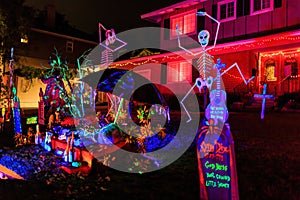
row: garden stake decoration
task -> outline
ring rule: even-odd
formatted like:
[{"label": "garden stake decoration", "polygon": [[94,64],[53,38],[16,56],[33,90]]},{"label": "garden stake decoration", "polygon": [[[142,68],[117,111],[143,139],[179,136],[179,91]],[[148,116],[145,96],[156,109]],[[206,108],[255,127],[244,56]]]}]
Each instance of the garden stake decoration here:
[{"label": "garden stake decoration", "polygon": [[269,99],[274,98],[274,95],[270,95],[266,94],[267,88],[267,84],[264,84],[263,87],[263,93],[261,94],[254,94],[254,98],[261,98],[262,100],[262,106],[261,115],[261,119],[265,119],[264,118],[265,107],[266,99]]}]

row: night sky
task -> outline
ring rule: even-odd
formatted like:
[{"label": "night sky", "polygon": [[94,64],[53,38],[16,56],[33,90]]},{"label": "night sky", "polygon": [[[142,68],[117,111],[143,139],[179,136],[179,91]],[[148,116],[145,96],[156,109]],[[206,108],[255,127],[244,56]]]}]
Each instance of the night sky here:
[{"label": "night sky", "polygon": [[107,1],[99,0],[25,0],[25,4],[39,9],[43,9],[48,3],[52,3],[55,5],[58,12],[65,15],[69,23],[73,26],[80,30],[90,33],[97,33],[98,22],[101,22],[107,29],[114,28],[117,33],[134,28],[142,27],[147,26],[155,26],[155,24],[145,21],[140,18],[140,14],[141,15],[182,1],[179,0],[119,0],[121,1],[113,0],[105,0]]}]

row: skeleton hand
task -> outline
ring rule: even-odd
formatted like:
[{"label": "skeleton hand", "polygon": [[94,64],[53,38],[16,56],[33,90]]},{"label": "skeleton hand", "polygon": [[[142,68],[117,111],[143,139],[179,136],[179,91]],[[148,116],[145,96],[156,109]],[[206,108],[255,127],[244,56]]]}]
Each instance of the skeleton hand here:
[{"label": "skeleton hand", "polygon": [[205,16],[206,14],[206,12],[200,11],[198,12],[197,12],[196,16]]}]

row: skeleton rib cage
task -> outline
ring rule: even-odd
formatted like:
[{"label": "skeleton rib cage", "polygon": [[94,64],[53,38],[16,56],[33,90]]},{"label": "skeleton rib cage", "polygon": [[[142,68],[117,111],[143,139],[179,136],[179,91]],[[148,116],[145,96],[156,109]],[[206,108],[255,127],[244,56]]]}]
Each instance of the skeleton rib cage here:
[{"label": "skeleton rib cage", "polygon": [[214,63],[213,56],[212,56],[204,51],[200,56],[197,61],[197,67],[199,71],[200,77],[202,77],[203,80],[207,80],[206,79],[211,73],[212,69],[214,65]]},{"label": "skeleton rib cage", "polygon": [[101,64],[101,68],[107,68],[113,61],[113,55],[111,51],[107,49],[103,50],[102,52],[100,66]]}]

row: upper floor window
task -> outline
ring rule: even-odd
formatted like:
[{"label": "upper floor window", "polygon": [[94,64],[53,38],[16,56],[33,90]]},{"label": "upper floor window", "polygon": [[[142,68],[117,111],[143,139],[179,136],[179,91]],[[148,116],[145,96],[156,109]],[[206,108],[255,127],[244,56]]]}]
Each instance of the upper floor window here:
[{"label": "upper floor window", "polygon": [[272,10],[273,10],[274,4],[274,0],[251,0],[251,15],[259,14],[261,13],[268,12]]},{"label": "upper floor window", "polygon": [[171,17],[170,20],[171,34],[171,38],[177,36],[176,31],[176,24],[178,24],[178,28],[182,33],[183,34],[192,34],[196,33],[196,10],[192,10],[192,11],[187,12],[176,15]]},{"label": "upper floor window", "polygon": [[167,82],[169,83],[173,83],[177,82],[186,81],[191,82],[192,80],[192,67],[191,63],[185,61],[183,62],[171,62],[167,64]]},{"label": "upper floor window", "polygon": [[26,35],[24,35],[22,36],[20,41],[22,42],[20,43],[24,43],[27,44],[28,42],[28,36]]},{"label": "upper floor window", "polygon": [[236,0],[227,0],[219,2],[218,3],[218,19],[223,22],[226,21],[232,20],[236,19]]},{"label": "upper floor window", "polygon": [[67,41],[66,44],[66,52],[71,53],[73,52],[74,42],[72,41]]}]

